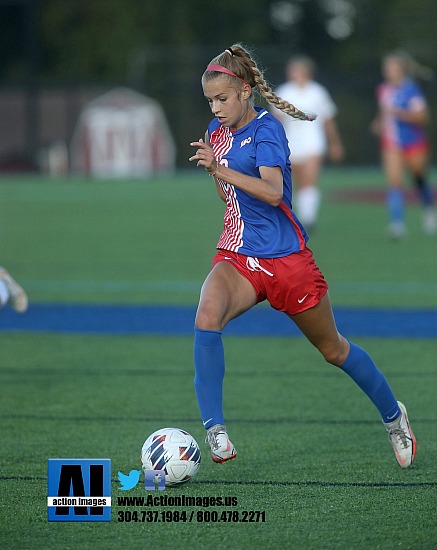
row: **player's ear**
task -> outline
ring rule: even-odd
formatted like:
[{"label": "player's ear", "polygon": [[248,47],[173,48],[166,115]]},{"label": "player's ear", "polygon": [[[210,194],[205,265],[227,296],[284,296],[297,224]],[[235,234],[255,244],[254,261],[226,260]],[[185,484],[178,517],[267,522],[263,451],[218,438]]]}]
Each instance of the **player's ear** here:
[{"label": "player's ear", "polygon": [[246,83],[243,84],[242,94],[242,98],[245,100],[247,100],[252,94],[252,89],[250,85]]}]

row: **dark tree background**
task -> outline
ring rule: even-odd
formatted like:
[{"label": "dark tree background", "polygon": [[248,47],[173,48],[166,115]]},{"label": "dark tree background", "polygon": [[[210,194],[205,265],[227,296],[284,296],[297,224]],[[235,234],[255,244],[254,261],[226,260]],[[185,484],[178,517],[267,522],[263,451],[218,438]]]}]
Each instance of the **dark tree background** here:
[{"label": "dark tree background", "polygon": [[[271,83],[276,86],[283,80],[284,64],[291,54],[301,52],[311,55],[318,64],[318,79],[329,88],[339,108],[339,125],[348,145],[348,161],[358,163],[375,162],[377,158],[376,144],[367,129],[375,110],[374,89],[378,81],[381,56],[390,49],[402,47],[411,53],[424,65],[435,68],[437,49],[437,2],[433,0],[346,0],[223,0],[216,2],[201,0],[13,0],[0,0],[0,44],[2,55],[0,67],[0,89],[18,85],[34,91],[51,86],[93,86],[108,87],[126,85],[156,98],[165,108],[178,145],[180,166],[184,166],[188,150],[187,141],[202,134],[210,115],[201,94],[200,76],[209,59],[234,42],[240,41],[253,48]],[[435,80],[423,84],[432,109],[437,113],[437,86]]]}]

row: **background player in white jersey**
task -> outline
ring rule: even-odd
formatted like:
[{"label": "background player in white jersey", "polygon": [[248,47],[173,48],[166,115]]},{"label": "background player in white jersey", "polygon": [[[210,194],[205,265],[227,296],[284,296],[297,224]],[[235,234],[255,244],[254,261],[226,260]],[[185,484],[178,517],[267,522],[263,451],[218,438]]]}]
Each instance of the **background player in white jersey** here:
[{"label": "background player in white jersey", "polygon": [[293,181],[296,191],[295,204],[297,214],[307,230],[311,230],[317,222],[321,196],[318,186],[319,177],[324,158],[327,154],[332,162],[340,162],[344,156],[344,150],[335,119],[337,109],[327,89],[314,80],[315,63],[308,56],[296,56],[289,60],[286,70],[287,82],[279,86],[276,90],[277,95],[286,100],[295,104],[302,110],[308,112],[317,112],[317,118],[313,124],[307,124],[303,121],[293,119],[277,109],[272,112],[283,123],[290,146],[293,174]]},{"label": "background player in white jersey", "polygon": [[416,443],[403,405],[396,400],[383,374],[364,350],[344,338],[337,330],[324,277],[315,263],[311,250],[306,246],[307,236],[291,208],[291,172],[288,143],[283,126],[273,115],[253,104],[253,89],[257,88],[266,100],[291,116],[306,120],[311,118],[274,94],[247,50],[237,43],[219,55],[207,66],[202,78],[203,91],[215,117],[209,125],[205,141],[201,140],[190,143],[197,150],[190,160],[205,168],[215,181],[219,195],[226,203],[224,226],[212,268],[203,285],[195,322],[194,358],[195,368],[195,390],[213,461],[222,463],[236,457],[236,451],[228,436],[224,422],[222,390],[225,367],[222,331],[228,322],[253,307],[257,302],[268,300],[272,307],[287,314],[328,362],[340,368],[349,375],[368,396],[380,412],[400,466],[405,468],[412,464],[416,451]]}]

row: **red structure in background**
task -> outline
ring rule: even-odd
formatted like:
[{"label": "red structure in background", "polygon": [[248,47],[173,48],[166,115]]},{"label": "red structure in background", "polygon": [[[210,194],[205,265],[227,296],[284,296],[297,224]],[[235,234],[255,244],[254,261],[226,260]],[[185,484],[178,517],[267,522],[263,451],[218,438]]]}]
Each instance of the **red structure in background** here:
[{"label": "red structure in background", "polygon": [[73,136],[70,155],[70,167],[72,172],[97,177],[141,177],[164,171],[172,171],[175,165],[175,146],[163,110],[157,102],[127,88],[117,88],[90,102],[83,110]]}]

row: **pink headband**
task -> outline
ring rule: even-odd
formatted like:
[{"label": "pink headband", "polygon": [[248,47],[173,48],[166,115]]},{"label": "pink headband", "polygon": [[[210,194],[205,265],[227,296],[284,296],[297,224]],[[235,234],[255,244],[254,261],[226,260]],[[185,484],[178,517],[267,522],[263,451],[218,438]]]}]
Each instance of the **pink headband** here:
[{"label": "pink headband", "polygon": [[231,75],[239,79],[240,80],[244,83],[250,86],[247,81],[236,75],[235,73],[228,69],[220,65],[216,64],[212,64],[207,66],[206,71],[220,72],[223,73]]}]

